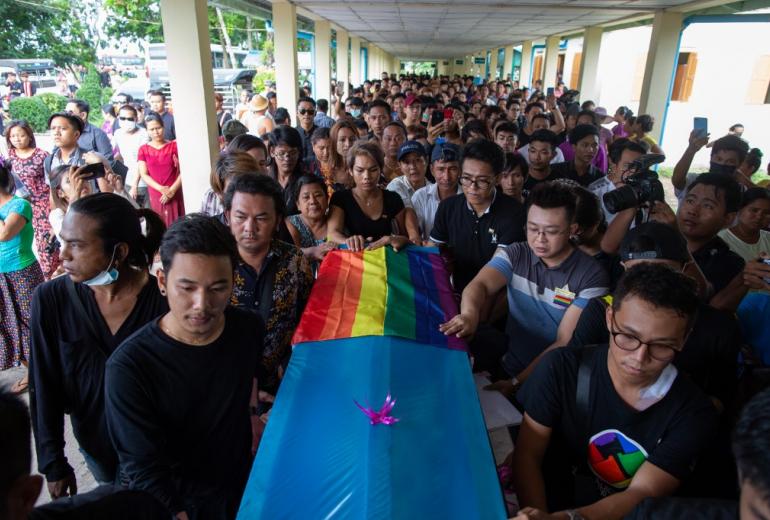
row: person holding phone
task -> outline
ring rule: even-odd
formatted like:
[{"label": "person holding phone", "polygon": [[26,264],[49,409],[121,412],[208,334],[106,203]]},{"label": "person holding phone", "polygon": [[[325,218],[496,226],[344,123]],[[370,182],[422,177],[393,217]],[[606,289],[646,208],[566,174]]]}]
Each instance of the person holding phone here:
[{"label": "person holding phone", "polygon": [[183,196],[181,190],[181,178],[178,153],[176,141],[167,141],[164,136],[164,123],[160,116],[152,114],[145,118],[145,124],[150,141],[139,148],[137,161],[138,171],[141,178],[147,184],[151,208],[160,215],[167,227],[185,213]]}]

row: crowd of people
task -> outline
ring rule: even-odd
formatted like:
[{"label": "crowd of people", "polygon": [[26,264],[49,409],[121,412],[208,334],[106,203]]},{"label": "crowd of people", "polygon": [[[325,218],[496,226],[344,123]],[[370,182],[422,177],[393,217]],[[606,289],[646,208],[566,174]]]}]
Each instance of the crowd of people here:
[{"label": "crowd of people", "polygon": [[[215,97],[221,150],[202,201],[184,201],[173,117],[162,92],[150,92],[146,104],[119,93],[103,129],[89,124],[89,104],[74,98],[48,121],[55,148],[42,151],[26,121],[11,121],[5,133],[9,152],[0,169],[0,370],[25,363],[29,373],[10,390],[29,393],[30,412],[5,393],[0,400],[1,429],[19,446],[28,442],[31,421],[39,470],[54,501],[31,512],[33,518],[53,518],[79,510],[104,517],[202,519],[233,518],[275,396],[291,357],[291,340],[324,257],[339,246],[355,252],[386,247],[399,251],[412,245],[437,247],[446,261],[461,308],[439,327],[442,333],[468,339],[474,371],[490,374],[489,391],[500,392],[523,412],[523,423],[510,431],[516,448],[501,467],[502,485],[518,497],[518,518],[735,518],[740,504],[741,518],[770,517],[770,420],[766,391],[744,406],[770,379],[770,191],[752,182],[763,156],[740,136],[740,124],[718,139],[694,130],[669,182],[650,168],[663,160],[651,117],[620,106],[613,115],[559,84],[553,93],[507,81],[474,82],[472,78],[384,76],[353,88],[347,99],[335,83],[332,100],[314,99],[306,87],[291,111],[279,106],[275,91],[253,95],[245,90],[232,113]],[[3,441],[0,507],[22,519],[38,497],[41,479],[29,476],[30,454]],[[64,449],[65,414],[98,489],[82,494]],[[690,172],[694,154],[705,145],[712,149],[709,172]],[[678,200],[675,209],[666,201],[664,183],[670,182]]]}]

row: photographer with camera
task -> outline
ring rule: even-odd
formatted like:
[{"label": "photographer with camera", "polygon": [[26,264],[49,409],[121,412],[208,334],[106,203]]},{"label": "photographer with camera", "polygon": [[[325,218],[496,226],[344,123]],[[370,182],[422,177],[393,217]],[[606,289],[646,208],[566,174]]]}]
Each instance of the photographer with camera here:
[{"label": "photographer with camera", "polygon": [[[743,162],[749,151],[749,144],[737,135],[727,135],[714,141],[711,151],[709,173],[718,173],[727,175],[736,179],[736,170]],[[680,201],[682,201],[689,186],[698,178],[699,174],[692,172],[688,173],[696,153],[708,143],[710,134],[700,129],[694,129],[691,133],[689,139],[689,145],[675,166],[672,177],[672,181],[676,194]]]},{"label": "photographer with camera", "polygon": [[[631,141],[625,138],[621,138],[612,143],[609,148],[609,167],[606,175],[588,185],[588,189],[599,198],[607,223],[610,224],[615,218],[617,214],[609,211],[605,205],[603,199],[604,194],[615,190],[625,185],[623,179],[629,172],[629,167],[633,162],[647,153],[647,148],[642,144]],[[618,240],[622,240],[624,230]]]}]

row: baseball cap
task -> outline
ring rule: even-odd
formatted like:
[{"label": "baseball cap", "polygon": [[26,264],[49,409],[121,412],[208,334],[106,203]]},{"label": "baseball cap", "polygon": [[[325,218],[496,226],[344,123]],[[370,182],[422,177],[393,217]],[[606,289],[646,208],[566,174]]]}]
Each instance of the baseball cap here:
[{"label": "baseball cap", "polygon": [[229,142],[236,137],[240,135],[248,133],[248,128],[244,124],[237,120],[233,119],[228,121],[223,125],[222,130],[222,136],[224,137],[225,141]]},{"label": "baseball cap", "polygon": [[657,222],[648,222],[631,229],[625,236],[620,247],[620,260],[670,260],[684,263],[689,261],[690,257],[684,237],[673,227]]},{"label": "baseball cap", "polygon": [[455,144],[447,142],[442,143],[437,143],[433,148],[431,155],[431,163],[432,163],[438,160],[449,162],[461,161],[461,149]]},{"label": "baseball cap", "polygon": [[422,157],[426,157],[426,153],[424,147],[420,142],[412,140],[413,141],[407,141],[403,144],[401,146],[398,151],[397,160],[400,161],[409,153],[416,153]]},{"label": "baseball cap", "polygon": [[415,94],[410,94],[406,97],[405,102],[405,106],[409,106],[416,102],[418,102],[418,98]]}]

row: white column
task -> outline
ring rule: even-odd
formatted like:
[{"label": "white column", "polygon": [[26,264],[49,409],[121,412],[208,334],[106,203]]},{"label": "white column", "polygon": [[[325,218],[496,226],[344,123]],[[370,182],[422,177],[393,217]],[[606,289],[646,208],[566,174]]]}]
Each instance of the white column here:
[{"label": "white column", "polygon": [[331,30],[329,21],[325,20],[315,21],[315,65],[316,91],[314,94],[316,99],[330,99],[331,63]]},{"label": "white column", "polygon": [[206,0],[161,0],[161,12],[177,138],[183,194],[187,212],[194,212],[198,210],[205,191],[209,188],[209,173],[219,154],[217,122],[213,101],[214,92],[209,33],[207,4]]},{"label": "white column", "polygon": [[580,97],[583,99],[593,99],[598,101],[599,93],[599,54],[602,44],[602,34],[604,30],[602,27],[586,27],[585,33],[583,33],[583,55],[580,61],[580,76],[578,80],[578,84],[575,88],[580,91]]},{"label": "white column", "polygon": [[380,70],[381,66],[379,53],[378,49],[376,45],[370,43],[369,48],[369,58],[372,65],[369,79],[375,79],[380,78]]},{"label": "white column", "polygon": [[514,45],[509,45],[505,47],[504,62],[502,77],[502,79],[507,79],[510,74],[512,78],[513,69]]},{"label": "white column", "polygon": [[531,87],[532,61],[532,40],[523,42],[522,47],[522,60],[520,70],[520,87]]},{"label": "white column", "polygon": [[361,59],[360,58],[360,37],[356,36],[351,36],[350,41],[351,52],[350,67],[350,73],[351,83],[356,87],[360,86],[362,82],[360,68]]},{"label": "white column", "polygon": [[543,88],[554,87],[556,86],[556,79],[557,73],[558,59],[560,36],[549,36],[546,40],[546,51],[544,71],[543,82]]},{"label": "white column", "polygon": [[290,114],[294,114],[296,107],[298,95],[297,35],[296,26],[296,6],[284,0],[275,0],[272,4],[275,50],[275,66],[277,97],[279,105],[288,109]]},{"label": "white column", "polygon": [[391,70],[392,68],[392,73],[396,74],[398,76],[400,73],[400,60],[397,56],[393,56],[392,61]]},{"label": "white column", "polygon": [[343,82],[344,88],[343,100],[350,96],[349,81],[349,69],[348,52],[349,40],[347,31],[340,29],[336,29],[336,38],[337,52],[336,56],[337,64],[337,82]]},{"label": "white column", "polygon": [[678,58],[679,39],[682,28],[682,13],[657,11],[653,21],[653,29],[648,50],[639,108],[639,114],[648,114],[654,117],[655,125],[651,134],[659,143],[662,138],[662,128],[670,97],[671,81]]},{"label": "white column", "polygon": [[496,80],[498,76],[498,58],[499,48],[494,48],[490,49],[490,57],[489,74],[491,80]]}]

